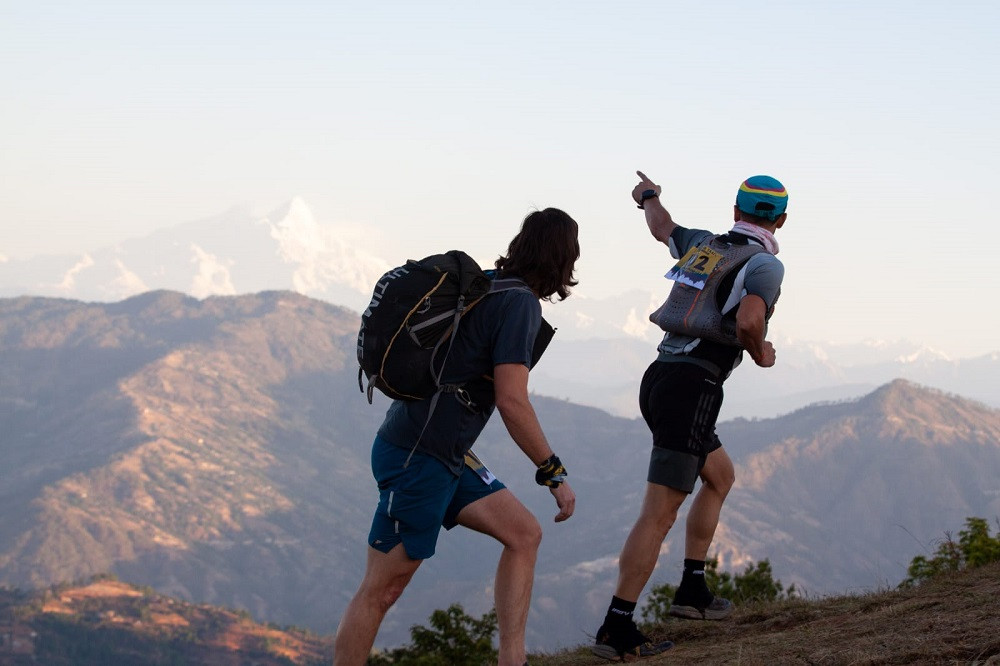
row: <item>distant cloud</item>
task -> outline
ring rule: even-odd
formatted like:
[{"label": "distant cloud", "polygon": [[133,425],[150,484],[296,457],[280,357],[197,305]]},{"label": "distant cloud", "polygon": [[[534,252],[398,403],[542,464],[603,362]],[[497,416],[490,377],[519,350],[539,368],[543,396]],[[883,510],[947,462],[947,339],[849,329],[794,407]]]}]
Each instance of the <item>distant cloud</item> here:
[{"label": "distant cloud", "polygon": [[67,293],[72,292],[75,287],[77,275],[88,268],[92,267],[95,263],[92,257],[88,254],[84,254],[80,261],[79,261],[65,273],[61,282],[57,284],[57,288],[62,291]]},{"label": "distant cloud", "polygon": [[233,262],[220,260],[216,255],[206,252],[196,244],[191,244],[192,254],[191,263],[197,264],[198,269],[192,280],[191,294],[197,298],[203,298],[213,295],[236,295],[236,290],[231,279],[229,267]]}]

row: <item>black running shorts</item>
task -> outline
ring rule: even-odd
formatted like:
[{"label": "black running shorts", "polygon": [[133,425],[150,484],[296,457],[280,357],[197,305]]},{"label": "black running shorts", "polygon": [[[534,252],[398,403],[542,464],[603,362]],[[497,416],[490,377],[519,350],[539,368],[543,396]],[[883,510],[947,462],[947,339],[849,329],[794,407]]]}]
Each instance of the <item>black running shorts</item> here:
[{"label": "black running shorts", "polygon": [[722,446],[715,429],[723,397],[722,379],[709,370],[693,363],[654,361],[648,368],[642,380],[639,394],[640,410],[654,437],[647,481],[690,493],[709,453]]}]

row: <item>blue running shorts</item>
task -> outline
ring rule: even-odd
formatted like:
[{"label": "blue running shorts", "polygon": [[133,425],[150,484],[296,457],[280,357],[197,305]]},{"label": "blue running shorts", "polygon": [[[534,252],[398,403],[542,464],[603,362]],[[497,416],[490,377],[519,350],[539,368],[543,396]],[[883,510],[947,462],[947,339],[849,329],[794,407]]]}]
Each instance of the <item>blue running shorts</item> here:
[{"label": "blue running shorts", "polygon": [[464,507],[506,487],[495,478],[488,484],[468,466],[463,467],[463,474],[457,477],[442,463],[432,456],[414,451],[408,466],[403,467],[411,453],[409,449],[394,445],[376,436],[372,449],[372,470],[379,487],[380,497],[373,519],[368,541],[370,546],[382,552],[388,552],[399,543],[403,543],[407,555],[412,559],[427,559],[434,554],[439,531],[442,526],[449,530],[456,525],[456,517]]}]

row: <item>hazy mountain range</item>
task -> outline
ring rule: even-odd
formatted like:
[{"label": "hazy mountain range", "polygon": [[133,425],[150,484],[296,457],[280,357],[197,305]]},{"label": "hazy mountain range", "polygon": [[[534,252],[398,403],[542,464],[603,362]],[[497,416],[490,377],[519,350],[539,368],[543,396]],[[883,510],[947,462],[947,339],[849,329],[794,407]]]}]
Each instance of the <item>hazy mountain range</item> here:
[{"label": "hazy mountain range", "polygon": [[[271,290],[290,290],[359,312],[366,306],[374,283],[385,270],[407,258],[375,256],[382,249],[361,231],[319,223],[304,200],[297,198],[263,216],[238,208],[209,219],[181,224],[111,246],[67,256],[42,256],[20,261],[0,261],[0,296],[48,296],[100,302],[116,301],[155,289],[167,289],[202,298],[212,295],[235,295]],[[780,361],[773,369],[741,368],[730,382],[723,414],[724,418],[779,415],[816,402],[856,398],[899,376],[1000,406],[1000,353],[973,359],[952,359],[937,351],[904,341],[842,344],[784,339],[775,339]],[[628,417],[638,416],[636,393],[645,366],[654,358],[659,332],[646,318],[663,296],[637,290],[600,300],[576,292],[570,300],[546,308],[546,316],[560,329],[543,365],[532,378],[535,390]]]},{"label": "hazy mountain range", "polygon": [[[160,290],[109,304],[29,297],[0,299],[0,365],[0,583],[31,587],[105,572],[186,599],[244,608],[261,620],[331,632],[361,576],[369,519],[377,496],[368,465],[370,442],[387,402],[370,406],[358,391],[354,349],[357,313],[288,291],[199,299]],[[806,407],[779,418],[725,421],[719,431],[738,466],[739,481],[725,510],[714,550],[728,571],[770,557],[777,578],[814,594],[892,586],[903,578],[908,561],[972,515],[994,519],[1000,512],[1000,412],[981,403],[896,380],[854,401]],[[643,423],[556,398],[536,396],[535,404],[547,434],[568,468],[580,505],[571,522],[555,525],[552,497],[533,483],[533,469],[494,418],[476,448],[489,465],[541,519],[545,530],[529,627],[533,650],[585,643],[607,605],[615,577],[615,559],[641,501],[650,439]],[[410,625],[425,622],[431,611],[457,601],[474,614],[488,611],[498,546],[487,538],[459,530],[442,536],[438,554],[422,566],[410,588],[387,618],[378,645],[405,643]],[[682,554],[681,529],[666,541],[655,581],[677,582]],[[576,361],[594,376],[604,371],[599,359],[584,356]]]}]

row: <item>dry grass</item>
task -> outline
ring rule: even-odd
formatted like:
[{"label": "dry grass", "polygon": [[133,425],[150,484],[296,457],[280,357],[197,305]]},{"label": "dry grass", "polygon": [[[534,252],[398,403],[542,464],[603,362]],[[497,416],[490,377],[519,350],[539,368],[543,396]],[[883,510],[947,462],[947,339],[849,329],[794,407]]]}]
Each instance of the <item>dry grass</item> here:
[{"label": "dry grass", "polygon": [[[654,628],[650,636],[656,640],[671,639],[677,644],[670,652],[641,661],[650,664],[738,664],[742,666],[785,665],[844,665],[939,664],[1000,665],[1000,563],[929,581],[914,589],[812,600],[793,600],[738,609],[731,620],[716,623],[673,620]],[[531,666],[568,666],[609,663],[590,654],[588,645],[563,653],[531,656]]]}]

